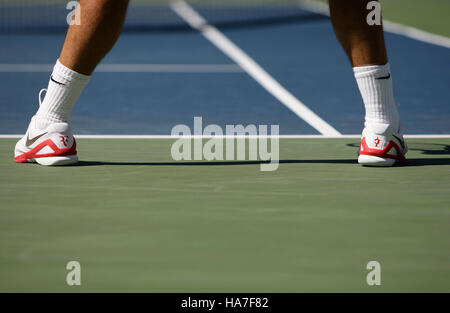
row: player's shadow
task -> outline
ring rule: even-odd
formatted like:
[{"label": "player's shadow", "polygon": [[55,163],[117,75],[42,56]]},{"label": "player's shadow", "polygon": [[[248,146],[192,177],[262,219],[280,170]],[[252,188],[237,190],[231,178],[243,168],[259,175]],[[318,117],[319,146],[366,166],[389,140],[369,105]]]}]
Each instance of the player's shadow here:
[{"label": "player's shadow", "polygon": [[[411,151],[419,151],[425,155],[437,155],[441,156],[450,155],[450,145],[431,143],[422,143],[418,144],[413,144],[409,145],[408,150]],[[401,166],[407,167],[416,166],[422,166],[445,165],[450,165],[450,157],[432,158],[407,158],[407,162]],[[359,144],[352,143],[346,145],[350,147],[359,148]]]},{"label": "player's shadow", "polygon": [[[175,161],[171,162],[127,162],[79,161],[76,166],[100,166],[104,165],[117,166],[227,166],[250,165],[270,164],[270,161],[199,161],[179,162]],[[423,144],[414,144],[409,147],[409,151],[419,151],[425,155],[436,155],[443,156],[450,155],[450,145],[429,143],[425,143]],[[351,159],[302,159],[280,160],[278,164],[353,164],[357,164],[356,157]],[[429,166],[450,165],[450,157],[434,157],[432,158],[407,158],[407,163],[401,166],[407,167],[418,166]],[[355,148],[359,148],[359,144],[348,144],[347,146]]]},{"label": "player's shadow", "polygon": [[[228,166],[249,165],[253,165],[270,164],[270,161],[203,161],[179,162],[175,161],[171,162],[114,162],[92,161],[79,161],[75,166],[100,166],[104,165],[121,166]],[[279,160],[279,164],[355,164],[357,163],[355,159],[331,159],[327,160]]]},{"label": "player's shadow", "polygon": [[[255,161],[211,161],[203,162],[205,161],[198,162],[194,161],[190,162],[126,162],[80,161],[74,166],[103,166],[107,165],[114,166],[228,166],[251,165],[269,164],[271,162]],[[353,164],[353,165],[357,164],[356,158],[352,159],[332,159],[310,160],[280,160],[278,164]],[[450,158],[408,158],[406,164],[401,165],[405,167],[417,166],[450,165]]]}]

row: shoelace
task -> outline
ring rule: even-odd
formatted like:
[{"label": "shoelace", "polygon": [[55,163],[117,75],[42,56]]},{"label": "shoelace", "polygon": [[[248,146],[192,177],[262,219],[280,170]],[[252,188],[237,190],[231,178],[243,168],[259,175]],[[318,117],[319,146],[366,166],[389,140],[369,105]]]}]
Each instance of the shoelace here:
[{"label": "shoelace", "polygon": [[43,105],[42,104],[43,99],[42,101],[42,95],[44,92],[47,93],[47,89],[45,88],[43,89],[41,89],[39,93],[39,106]]}]

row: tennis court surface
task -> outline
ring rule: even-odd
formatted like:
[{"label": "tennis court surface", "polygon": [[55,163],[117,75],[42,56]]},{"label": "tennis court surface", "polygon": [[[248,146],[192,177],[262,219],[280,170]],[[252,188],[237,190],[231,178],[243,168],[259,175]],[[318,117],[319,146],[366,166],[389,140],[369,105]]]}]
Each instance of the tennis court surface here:
[{"label": "tennis court surface", "polygon": [[[447,18],[437,18],[450,9],[445,1],[385,1],[386,35],[395,91],[410,149],[406,165],[393,168],[364,168],[355,163],[363,117],[363,106],[347,59],[335,38],[328,18],[321,6],[289,1],[227,1],[187,5],[233,44],[230,49],[238,48],[296,100],[282,100],[273,85],[261,85],[257,71],[249,70],[240,58],[234,59],[221,43],[207,38],[201,28],[197,29],[182,6],[169,5],[164,1],[135,1],[118,44],[99,67],[74,110],[72,121],[78,144],[80,165],[52,168],[12,162],[14,145],[37,108],[39,89],[44,88],[65,36],[66,1],[21,1],[22,8],[9,1],[0,1],[0,276],[0,291],[221,292],[411,292],[450,291],[450,110],[447,90],[450,79],[450,24]],[[205,125],[280,125],[280,167],[274,172],[260,172],[260,161],[174,161],[170,152],[175,139],[168,138],[173,127],[182,123],[191,127],[195,116],[201,116]],[[66,263],[78,260],[82,269],[82,286],[70,287],[66,284]],[[369,286],[366,282],[368,261],[379,261],[382,271],[382,286]],[[303,105],[320,118],[324,125],[302,111]]]}]

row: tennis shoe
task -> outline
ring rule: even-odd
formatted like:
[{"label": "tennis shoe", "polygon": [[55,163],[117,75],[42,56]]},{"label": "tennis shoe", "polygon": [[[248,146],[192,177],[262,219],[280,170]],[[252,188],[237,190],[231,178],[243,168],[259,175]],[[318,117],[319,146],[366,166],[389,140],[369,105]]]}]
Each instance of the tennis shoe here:
[{"label": "tennis shoe", "polygon": [[366,125],[365,129],[363,130],[358,159],[358,163],[364,166],[393,166],[397,164],[402,164],[406,162],[405,154],[407,153],[408,149],[407,145],[400,130],[393,132],[390,129],[389,125],[385,124],[380,124],[376,125]]}]

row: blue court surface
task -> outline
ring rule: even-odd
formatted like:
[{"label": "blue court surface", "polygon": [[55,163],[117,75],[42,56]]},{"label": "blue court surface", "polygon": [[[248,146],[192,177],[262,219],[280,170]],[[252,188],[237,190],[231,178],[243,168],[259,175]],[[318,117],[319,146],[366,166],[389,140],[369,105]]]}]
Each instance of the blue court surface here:
[{"label": "blue court surface", "polygon": [[[85,90],[72,115],[74,132],[78,134],[133,134],[168,135],[176,124],[192,125],[194,116],[203,116],[203,124],[217,124],[223,127],[227,124],[279,124],[281,134],[306,135],[319,133],[266,90],[260,84],[196,30],[192,29],[168,8],[163,8],[179,20],[179,27],[165,28],[126,27],[115,48],[104,60]],[[264,23],[252,22],[236,24],[219,23],[215,24],[220,31],[264,69],[282,86],[330,125],[343,134],[359,134],[363,125],[363,107],[349,62],[334,36],[328,17],[299,9],[299,18],[274,20]],[[450,109],[448,92],[450,77],[450,49],[388,32],[386,37],[393,74],[396,98],[400,105],[405,134],[450,134]],[[0,33],[0,134],[23,134],[30,118],[38,108],[38,90],[46,87],[51,68],[58,56],[65,35],[63,31]],[[199,12],[208,20],[209,11],[198,8]]]}]

